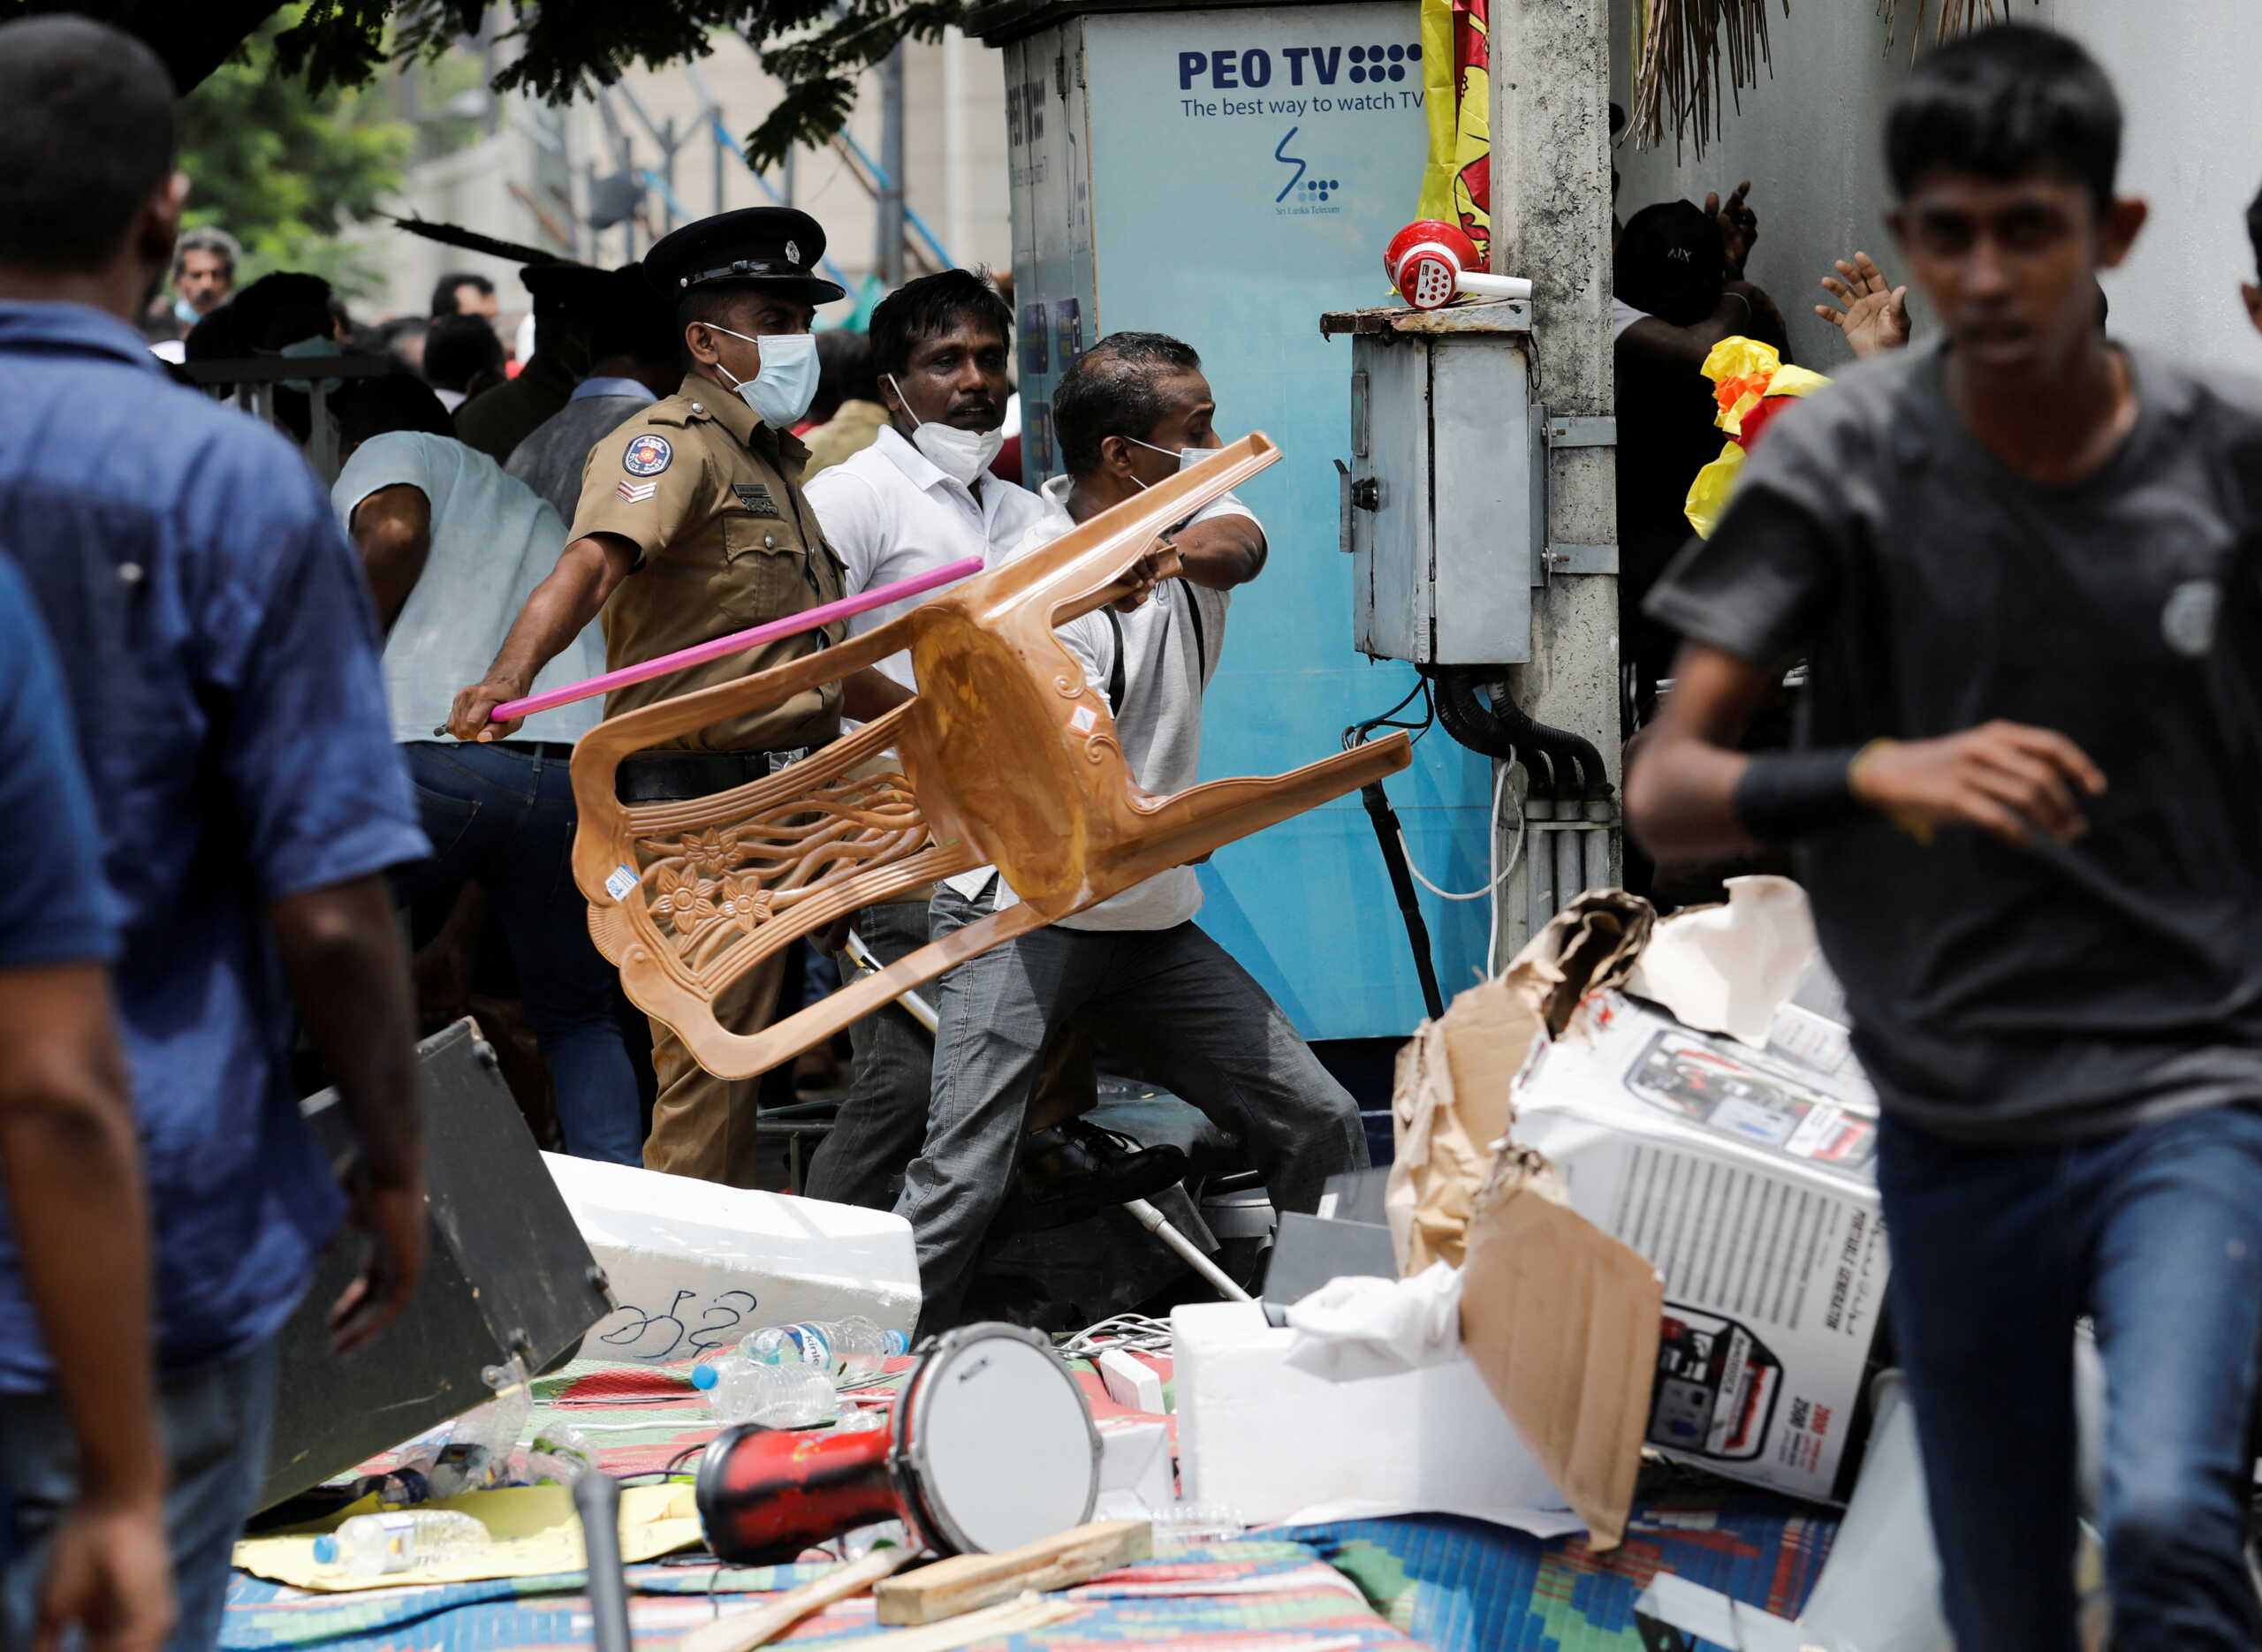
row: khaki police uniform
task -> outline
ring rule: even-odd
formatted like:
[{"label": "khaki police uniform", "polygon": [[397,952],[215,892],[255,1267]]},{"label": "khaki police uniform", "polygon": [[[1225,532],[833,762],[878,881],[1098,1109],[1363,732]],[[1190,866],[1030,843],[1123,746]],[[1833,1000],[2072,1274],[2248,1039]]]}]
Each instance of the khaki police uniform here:
[{"label": "khaki police uniform", "polygon": [[[769,428],[729,388],[694,375],[675,395],[651,405],[597,444],[588,459],[571,537],[611,534],[634,543],[641,559],[602,610],[609,669],[617,669],[841,599],[845,576],[799,486],[808,451],[792,435]],[[696,732],[622,764],[624,795],[694,796],[726,789],[838,736],[841,686],[831,683]],[[644,1156],[648,1169],[747,1186],[755,1186],[758,1080],[723,1080],[698,1067],[670,1028],[651,1023],[658,1095]],[[846,626],[839,623],[612,692],[608,716],[784,665],[844,640]],[[784,959],[775,954],[716,1002],[717,1016],[735,1032],[754,1033],[772,1019]]]}]

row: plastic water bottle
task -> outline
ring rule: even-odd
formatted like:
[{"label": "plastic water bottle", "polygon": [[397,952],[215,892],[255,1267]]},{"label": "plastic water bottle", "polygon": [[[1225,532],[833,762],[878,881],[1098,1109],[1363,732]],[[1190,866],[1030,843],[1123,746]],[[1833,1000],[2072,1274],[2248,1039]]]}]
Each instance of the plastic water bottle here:
[{"label": "plastic water bottle", "polygon": [[583,1434],[569,1424],[554,1421],[545,1424],[530,1440],[520,1477],[530,1485],[551,1481],[570,1486],[596,1466],[596,1451]]},{"label": "plastic water bottle", "polygon": [[901,1331],[883,1330],[862,1316],[853,1316],[839,1323],[835,1330],[833,1353],[838,1368],[851,1378],[877,1375],[888,1358],[908,1353],[908,1338]]},{"label": "plastic water bottle", "polygon": [[774,1367],[797,1362],[829,1373],[833,1368],[833,1335],[837,1327],[820,1321],[766,1327],[749,1334],[740,1345],[740,1353],[753,1363]]},{"label": "plastic water bottle", "polygon": [[752,1422],[779,1428],[808,1428],[831,1420],[837,1414],[838,1398],[831,1381],[822,1369],[801,1364],[768,1365],[733,1354],[694,1368],[693,1383],[707,1393],[709,1406],[718,1422]]},{"label": "plastic water bottle", "polygon": [[486,1368],[482,1375],[497,1396],[456,1421],[430,1474],[434,1496],[444,1497],[494,1486],[505,1476],[513,1452],[532,1413],[533,1397],[522,1360],[514,1355],[507,1364]]},{"label": "plastic water bottle", "polygon": [[861,1315],[839,1322],[811,1322],[765,1328],[750,1334],[740,1345],[746,1357],[760,1364],[776,1365],[798,1362],[834,1374],[866,1375],[877,1371],[888,1357],[907,1352],[907,1338],[900,1331],[884,1331]]},{"label": "plastic water bottle", "polygon": [[318,1566],[342,1569],[352,1577],[367,1578],[408,1571],[430,1563],[472,1560],[482,1556],[490,1541],[486,1528],[476,1519],[459,1512],[420,1509],[357,1515],[343,1522],[335,1533],[315,1539],[314,1557]]}]

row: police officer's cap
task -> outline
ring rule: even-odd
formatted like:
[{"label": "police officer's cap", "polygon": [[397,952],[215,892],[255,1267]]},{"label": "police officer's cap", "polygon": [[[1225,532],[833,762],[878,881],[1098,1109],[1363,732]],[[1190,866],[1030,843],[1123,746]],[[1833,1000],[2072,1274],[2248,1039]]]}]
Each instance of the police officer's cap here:
[{"label": "police officer's cap", "polygon": [[823,259],[827,239],[821,226],[809,215],[791,208],[759,207],[718,214],[679,228],[653,245],[643,257],[644,269],[660,288],[676,297],[702,287],[722,284],[755,288],[816,307],[846,296],[842,287],[813,273]]}]

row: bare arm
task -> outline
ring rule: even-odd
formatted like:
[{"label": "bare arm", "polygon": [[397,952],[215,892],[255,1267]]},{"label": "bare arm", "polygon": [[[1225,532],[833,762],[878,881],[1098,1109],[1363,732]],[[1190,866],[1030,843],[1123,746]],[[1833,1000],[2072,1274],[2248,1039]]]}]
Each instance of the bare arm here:
[{"label": "bare arm", "polygon": [[1625,781],[1628,825],[1645,850],[1659,860],[1711,857],[1749,848],[1752,841],[1734,808],[1734,792],[1750,759],[1734,747],[1768,694],[1772,675],[1724,651],[1698,645],[1684,646],[1674,665],[1673,692],[1666,698],[1658,721],[1645,733]]},{"label": "bare arm", "polygon": [[483,679],[458,692],[449,722],[450,731],[461,740],[493,740],[509,738],[522,720],[496,723],[490,717],[494,706],[526,695],[537,673],[569,645],[596,616],[610,595],[635,567],[639,553],[632,542],[613,534],[595,534],[572,542],[561,555],[557,565],[529,596]]},{"label": "bare arm", "polygon": [[419,489],[406,483],[380,489],[366,496],[353,511],[350,530],[363,563],[383,628],[389,633],[423,572],[430,550],[430,510],[429,497]]},{"label": "bare arm", "polygon": [[1180,560],[1177,573],[1193,583],[1214,589],[1228,589],[1256,579],[1265,565],[1269,547],[1261,525],[1252,517],[1229,513],[1189,525],[1170,537]]},{"label": "bare arm", "polygon": [[174,1613],[163,1518],[165,1456],[157,1425],[153,1371],[148,1229],[126,1070],[116,1037],[104,970],[92,963],[29,966],[0,973],[0,1176],[32,1305],[52,1360],[79,1454],[79,1493],[56,1535],[33,1645],[52,1647],[65,1624],[80,1623],[97,1652],[154,1652],[168,1633]]},{"label": "bare arm", "polygon": [[1765,326],[1762,312],[1773,309],[1760,290],[1740,279],[1730,279],[1712,315],[1688,327],[1677,326],[1654,316],[1645,316],[1628,327],[1617,338],[1616,352],[1654,359],[1698,370],[1714,345],[1727,337],[1752,333],[1755,325]]},{"label": "bare arm", "polygon": [[863,723],[870,721],[914,698],[912,692],[873,667],[865,667],[843,680],[842,714]]},{"label": "bare arm", "polygon": [[420,1111],[414,1064],[415,1029],[407,959],[385,879],[374,875],[278,899],[269,912],[285,974],[317,1050],[326,1061],[360,1142],[360,1156],[347,1190],[353,1203],[353,1219],[372,1239],[370,1260],[333,1308],[330,1326],[338,1351],[348,1353],[376,1336],[405,1310],[423,1263],[425,1236]]}]

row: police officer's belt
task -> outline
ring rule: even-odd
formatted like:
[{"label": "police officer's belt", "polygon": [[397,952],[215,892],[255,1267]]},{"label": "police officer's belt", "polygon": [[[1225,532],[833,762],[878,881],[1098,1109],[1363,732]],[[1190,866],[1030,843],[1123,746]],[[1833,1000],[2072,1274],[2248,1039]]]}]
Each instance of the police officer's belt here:
[{"label": "police officer's belt", "polygon": [[623,803],[668,801],[706,796],[764,777],[808,755],[813,747],[802,747],[769,751],[659,752],[636,754],[622,760],[618,769],[617,795]]}]

